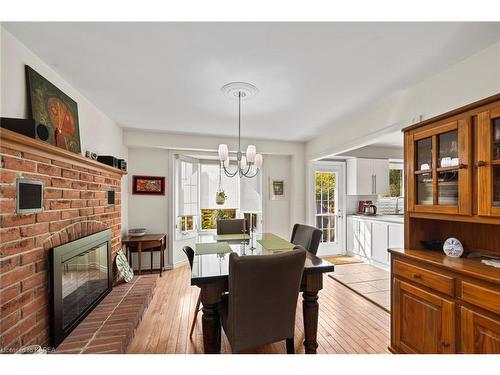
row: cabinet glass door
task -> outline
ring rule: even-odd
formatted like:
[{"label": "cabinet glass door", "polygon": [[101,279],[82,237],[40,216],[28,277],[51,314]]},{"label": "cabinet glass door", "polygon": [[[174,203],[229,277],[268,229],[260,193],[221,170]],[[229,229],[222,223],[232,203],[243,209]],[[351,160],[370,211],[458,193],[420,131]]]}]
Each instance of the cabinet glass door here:
[{"label": "cabinet glass door", "polygon": [[471,214],[470,193],[469,183],[471,183],[471,175],[469,166],[471,155],[471,124],[470,119],[465,118],[438,125],[415,132],[412,136],[413,142],[409,148],[414,160],[413,171],[409,177],[413,199],[410,209],[416,212],[458,214]]},{"label": "cabinet glass door", "polygon": [[494,149],[493,154],[493,159],[496,160],[500,160],[500,118],[495,118],[497,119],[493,119],[492,123],[493,127],[493,138],[494,146],[493,144]]},{"label": "cabinet glass door", "polygon": [[493,167],[493,206],[500,207],[500,117],[492,120],[493,132],[493,163],[496,163]]},{"label": "cabinet glass door", "polygon": [[489,110],[478,114],[478,143],[477,148],[478,160],[477,164],[478,182],[478,200],[477,202],[479,215],[500,217],[500,104]]},{"label": "cabinet glass door", "polygon": [[432,138],[430,137],[416,141],[416,154],[417,186],[417,205],[433,205],[433,186],[432,175],[433,161],[432,142]]},{"label": "cabinet glass door", "polygon": [[431,170],[433,166],[432,165],[433,156],[432,153],[432,139],[433,138],[429,137],[416,141],[417,157],[417,168],[415,169],[422,171],[427,170]]},{"label": "cabinet glass door", "polygon": [[500,207],[500,165],[497,165],[493,167],[494,172],[493,173],[493,188],[494,186],[493,193],[493,206],[496,207]]},{"label": "cabinet glass door", "polygon": [[438,179],[438,200],[437,205],[447,205],[456,206],[458,205],[459,167],[460,162],[458,152],[458,130],[454,130],[449,132],[437,135],[438,145],[438,161],[439,165],[437,177]]}]

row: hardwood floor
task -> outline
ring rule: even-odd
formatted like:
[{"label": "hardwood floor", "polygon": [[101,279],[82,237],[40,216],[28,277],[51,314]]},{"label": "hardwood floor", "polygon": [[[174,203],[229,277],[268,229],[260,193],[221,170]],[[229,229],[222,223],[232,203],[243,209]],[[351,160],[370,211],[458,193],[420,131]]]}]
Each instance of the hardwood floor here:
[{"label": "hardwood floor", "polygon": [[328,276],[335,279],[379,306],[380,306],[390,313],[390,283],[390,272],[381,269],[368,264],[348,264],[344,265],[340,265],[335,267],[335,272],[329,274]]},{"label": "hardwood floor", "polygon": [[[319,303],[320,307],[318,334],[318,354],[344,354],[389,353],[387,348],[390,342],[390,316],[387,312],[371,303],[331,278],[324,275],[324,288],[320,293]],[[133,340],[127,349],[127,353],[203,353],[203,347],[200,311],[192,339],[189,338],[189,331],[199,291],[197,287],[189,286],[190,268],[187,266],[165,272],[158,282],[155,294],[137,330]],[[304,353],[303,343],[304,338],[302,316],[302,295],[298,300],[296,319],[295,344],[296,353]],[[251,353],[286,353],[285,341],[257,348]],[[223,333],[221,346],[223,354],[231,352],[227,339]]]}]

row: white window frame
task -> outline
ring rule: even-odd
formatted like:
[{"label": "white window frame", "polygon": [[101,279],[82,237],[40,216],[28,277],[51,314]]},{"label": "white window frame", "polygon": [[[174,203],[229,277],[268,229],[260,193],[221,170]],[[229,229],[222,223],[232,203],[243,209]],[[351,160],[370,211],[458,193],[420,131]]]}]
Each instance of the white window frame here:
[{"label": "white window frame", "polygon": [[[174,218],[175,222],[175,240],[181,240],[196,237],[198,233],[199,221],[199,208],[200,194],[199,187],[200,173],[199,160],[194,158],[189,157],[182,155],[175,155],[174,173],[175,193],[174,201],[175,201],[175,214]],[[190,202],[190,204],[196,203],[195,214],[187,214],[183,212],[184,201],[183,200],[183,182],[181,176],[181,162],[189,163],[193,164],[193,168],[197,168],[197,180],[195,185],[188,185],[191,186],[196,186],[197,202]],[[181,231],[181,217],[192,216],[193,218],[193,229],[188,231]]]}]

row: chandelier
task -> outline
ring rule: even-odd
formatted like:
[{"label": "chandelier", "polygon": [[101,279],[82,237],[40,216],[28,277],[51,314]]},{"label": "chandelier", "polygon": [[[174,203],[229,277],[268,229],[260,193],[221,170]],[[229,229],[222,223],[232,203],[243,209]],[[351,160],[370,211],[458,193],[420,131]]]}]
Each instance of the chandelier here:
[{"label": "chandelier", "polygon": [[220,163],[220,167],[224,170],[225,175],[229,177],[235,177],[235,176],[251,178],[255,177],[259,172],[263,163],[263,158],[261,154],[257,154],[255,145],[248,145],[245,154],[242,153],[241,148],[241,99],[248,99],[256,95],[258,91],[256,87],[250,84],[242,82],[235,82],[224,85],[221,90],[231,98],[238,98],[238,148],[235,169],[231,171],[233,167],[230,162],[229,156],[229,152],[227,144],[220,144],[218,148],[218,154]]}]

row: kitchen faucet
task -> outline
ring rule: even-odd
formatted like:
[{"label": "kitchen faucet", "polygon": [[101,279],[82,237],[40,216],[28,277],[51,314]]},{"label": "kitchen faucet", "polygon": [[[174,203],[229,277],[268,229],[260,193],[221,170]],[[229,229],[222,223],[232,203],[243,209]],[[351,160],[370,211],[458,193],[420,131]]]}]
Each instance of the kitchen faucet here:
[{"label": "kitchen faucet", "polygon": [[396,199],[396,204],[395,213],[398,214],[402,210],[399,207],[399,201],[400,199],[404,199],[404,196],[398,196]]}]

